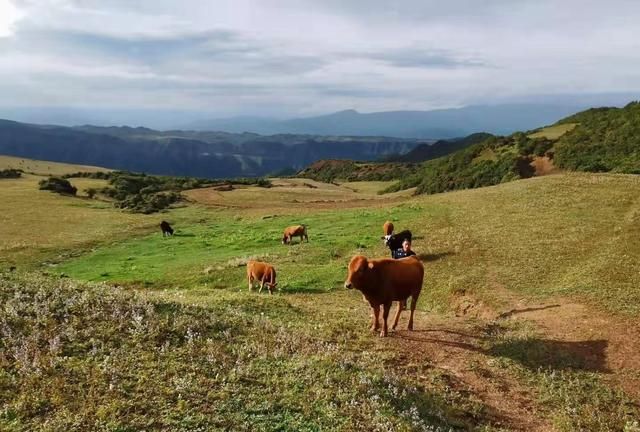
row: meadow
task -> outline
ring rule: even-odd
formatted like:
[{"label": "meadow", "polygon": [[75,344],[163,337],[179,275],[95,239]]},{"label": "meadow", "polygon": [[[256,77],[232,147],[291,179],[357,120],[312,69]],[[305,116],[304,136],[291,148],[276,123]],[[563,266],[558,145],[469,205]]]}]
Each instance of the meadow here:
[{"label": "meadow", "polygon": [[[204,189],[186,192],[189,201],[166,213],[149,216],[131,214],[113,209],[108,202],[59,196],[35,189],[36,176],[0,182],[3,207],[0,238],[9,240],[0,251],[0,265],[17,265],[18,272],[1,274],[3,340],[0,350],[0,428],[10,430],[57,430],[65,428],[104,430],[597,430],[638,431],[640,367],[634,353],[639,341],[614,335],[613,328],[635,334],[640,306],[639,178],[627,175],[563,174],[512,182],[487,188],[415,197],[409,192],[378,196],[385,182],[330,185],[303,179],[277,180],[271,189],[248,187],[226,192]],[[367,331],[368,311],[359,294],[342,288],[351,255],[387,256],[380,238],[384,220],[414,232],[414,248],[425,264],[426,276],[414,333],[405,330],[407,316],[401,318],[401,329],[383,340]],[[253,257],[276,265],[279,291],[273,296],[248,291],[244,263]],[[280,245],[282,228],[299,223],[308,225],[310,243]],[[164,218],[177,230],[173,237],[163,238],[157,225]]]}]

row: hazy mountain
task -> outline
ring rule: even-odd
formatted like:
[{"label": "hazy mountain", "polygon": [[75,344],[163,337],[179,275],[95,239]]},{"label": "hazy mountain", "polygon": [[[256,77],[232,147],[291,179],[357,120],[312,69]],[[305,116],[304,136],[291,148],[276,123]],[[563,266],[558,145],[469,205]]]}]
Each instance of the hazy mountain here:
[{"label": "hazy mountain", "polygon": [[354,110],[347,110],[321,116],[284,120],[244,117],[193,122],[188,125],[190,129],[203,130],[218,130],[230,132],[251,132],[265,134],[290,133],[300,134],[389,136],[411,138],[445,139],[466,136],[480,130],[495,134],[507,134],[519,130],[526,130],[550,123],[580,110],[581,106],[566,104],[523,104],[486,106],[470,106],[461,108],[426,111],[397,111],[366,113],[360,113]]},{"label": "hazy mountain", "polygon": [[295,135],[279,135],[265,136],[247,133],[237,134],[222,132],[174,131],[158,131],[147,128],[82,126],[78,127],[46,126],[0,120],[0,154],[45,160],[92,165],[158,174],[182,175],[215,178],[241,176],[257,176],[288,168],[299,169],[319,159],[334,158],[364,160],[375,160],[390,154],[403,154],[428,141],[402,138]]}]

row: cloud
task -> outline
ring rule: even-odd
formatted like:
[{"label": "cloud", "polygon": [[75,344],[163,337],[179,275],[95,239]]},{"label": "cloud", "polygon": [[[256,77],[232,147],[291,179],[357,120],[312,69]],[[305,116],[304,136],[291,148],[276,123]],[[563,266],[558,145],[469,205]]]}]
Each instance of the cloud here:
[{"label": "cloud", "polygon": [[427,50],[419,48],[399,48],[385,51],[359,54],[361,57],[384,62],[392,66],[403,68],[438,68],[447,69],[469,67],[482,67],[487,66],[483,61],[476,59],[453,54],[443,50]]},{"label": "cloud", "polygon": [[240,114],[303,115],[352,108],[364,111],[395,109],[426,109],[518,99],[525,100],[540,95],[640,91],[639,27],[640,3],[624,0],[600,1],[504,0],[453,0],[444,3],[433,0],[405,0],[397,3],[384,0],[206,0],[138,0],[19,0],[11,6],[22,14],[0,24],[0,75],[0,91],[5,105],[48,105],[199,110],[222,116]]}]

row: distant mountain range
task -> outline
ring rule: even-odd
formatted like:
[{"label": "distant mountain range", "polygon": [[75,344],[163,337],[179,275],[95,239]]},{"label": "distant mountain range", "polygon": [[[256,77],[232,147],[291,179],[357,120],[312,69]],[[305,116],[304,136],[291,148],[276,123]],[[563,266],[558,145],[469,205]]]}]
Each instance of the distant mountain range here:
[{"label": "distant mountain range", "polygon": [[400,138],[300,135],[286,134],[267,136],[250,133],[235,134],[223,132],[183,131],[158,131],[146,128],[85,126],[69,127],[27,124],[0,119],[0,154],[51,161],[101,166],[110,168],[157,174],[178,175],[213,178],[244,176],[259,176],[285,169],[298,170],[319,159],[333,158],[361,160],[375,160],[393,154],[404,154],[419,145],[432,142],[428,140]]},{"label": "distant mountain range", "polygon": [[397,111],[366,113],[360,113],[354,110],[347,110],[321,116],[283,120],[255,117],[239,117],[196,121],[186,124],[184,128],[196,130],[215,130],[238,133],[249,132],[264,134],[278,134],[283,133],[329,135],[370,136],[390,136],[408,138],[447,139],[465,136],[482,130],[494,134],[508,134],[518,130],[527,130],[557,121],[584,108],[577,105],[545,104],[505,104],[492,106],[470,106],[461,108],[426,111]]}]

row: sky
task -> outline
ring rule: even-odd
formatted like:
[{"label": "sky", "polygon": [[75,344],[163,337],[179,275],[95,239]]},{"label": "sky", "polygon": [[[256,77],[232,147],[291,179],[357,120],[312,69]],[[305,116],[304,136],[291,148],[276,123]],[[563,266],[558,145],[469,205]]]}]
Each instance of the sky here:
[{"label": "sky", "polygon": [[64,107],[80,109],[153,110],[208,113],[220,117],[240,115],[301,116],[351,109],[362,111],[419,110],[553,98],[559,95],[585,95],[640,92],[640,3],[636,0],[449,0],[445,2],[434,0],[179,0],[0,0],[0,105],[15,107]]}]

